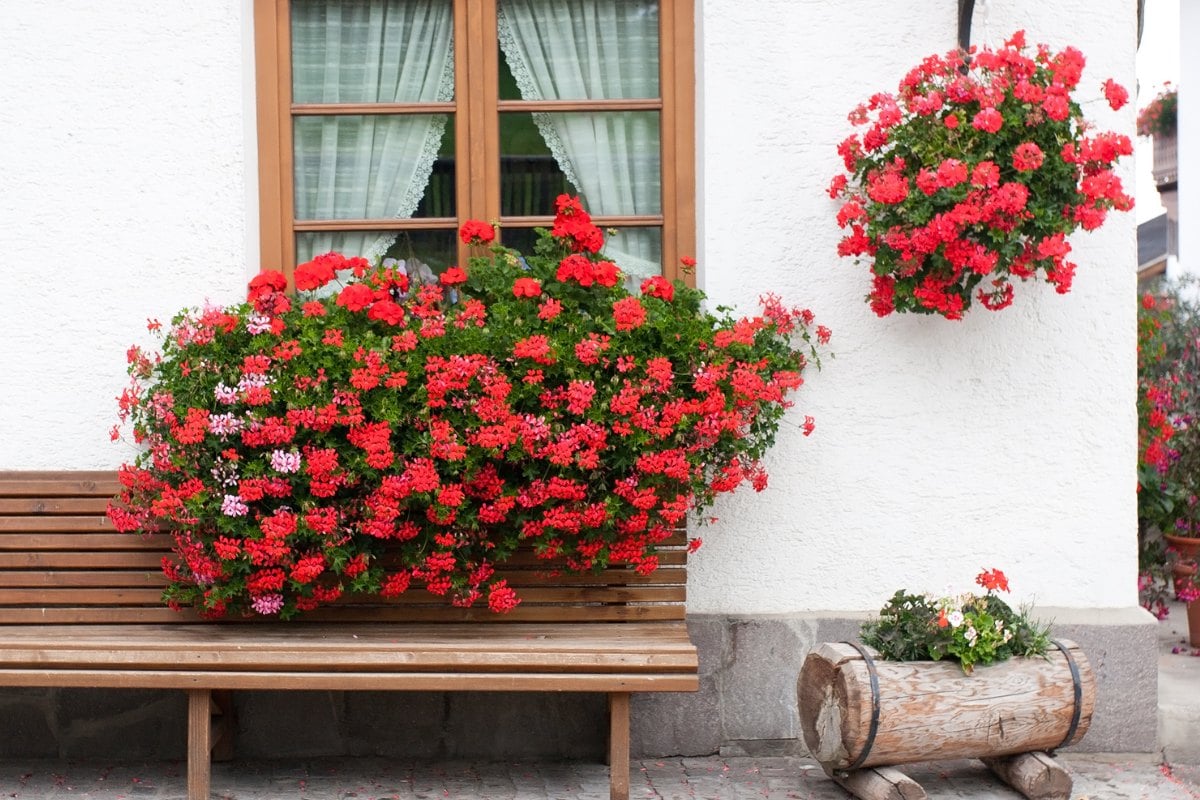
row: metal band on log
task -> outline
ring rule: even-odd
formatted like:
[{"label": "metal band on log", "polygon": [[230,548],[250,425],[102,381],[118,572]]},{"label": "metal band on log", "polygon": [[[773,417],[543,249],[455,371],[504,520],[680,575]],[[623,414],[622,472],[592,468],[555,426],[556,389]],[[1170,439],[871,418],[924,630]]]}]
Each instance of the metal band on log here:
[{"label": "metal band on log", "polygon": [[829,772],[927,760],[995,757],[1068,746],[1081,740],[1088,730],[1095,705],[1095,677],[1088,660],[1075,643],[1065,640],[1044,657],[1018,658],[977,668],[966,676],[956,662],[904,662],[883,660],[873,651],[845,643],[824,643],[807,656],[798,681],[799,716],[804,740],[811,754]]}]

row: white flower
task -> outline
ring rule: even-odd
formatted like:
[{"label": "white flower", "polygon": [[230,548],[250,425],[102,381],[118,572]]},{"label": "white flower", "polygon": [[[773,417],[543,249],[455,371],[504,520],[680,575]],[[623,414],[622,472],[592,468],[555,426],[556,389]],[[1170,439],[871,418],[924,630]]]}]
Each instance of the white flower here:
[{"label": "white flower", "polygon": [[960,610],[956,610],[947,615],[947,619],[951,626],[955,628],[959,627],[964,622],[965,618],[963,614]]},{"label": "white flower", "polygon": [[968,626],[968,627],[964,634],[965,639],[967,640],[968,644],[973,646],[978,635],[978,633],[973,626]]}]

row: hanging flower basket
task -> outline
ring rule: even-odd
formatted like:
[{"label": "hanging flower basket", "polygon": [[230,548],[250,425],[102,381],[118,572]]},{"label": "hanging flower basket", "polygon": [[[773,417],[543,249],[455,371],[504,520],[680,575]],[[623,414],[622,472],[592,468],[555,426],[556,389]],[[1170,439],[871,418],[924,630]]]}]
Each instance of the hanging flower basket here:
[{"label": "hanging flower basket", "polygon": [[[879,317],[898,311],[961,319],[974,300],[995,311],[1013,303],[1014,279],[1047,281],[1060,293],[1069,292],[1076,269],[1067,237],[1078,229],[1093,230],[1102,225],[1110,209],[1127,210],[1133,206],[1113,168],[1118,158],[1133,152],[1128,135],[1091,131],[1074,96],[1084,67],[1084,55],[1070,46],[1056,53],[1041,44],[1030,54],[1020,31],[999,50],[984,49],[966,59],[961,51],[927,58],[902,79],[897,94],[877,93],[850,113],[850,122],[867,130],[844,139],[838,148],[847,172],[835,176],[828,193],[842,202],[836,220],[845,233],[838,246],[839,254],[869,266],[873,277],[868,302]],[[1109,79],[1103,89],[1113,110],[1127,103],[1127,91]]]}]

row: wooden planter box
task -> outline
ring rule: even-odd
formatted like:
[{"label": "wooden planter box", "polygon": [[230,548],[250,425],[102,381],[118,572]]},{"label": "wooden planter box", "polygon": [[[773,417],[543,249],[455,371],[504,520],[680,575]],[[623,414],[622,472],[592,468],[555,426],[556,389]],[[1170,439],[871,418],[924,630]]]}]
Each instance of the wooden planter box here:
[{"label": "wooden planter box", "polygon": [[798,682],[799,715],[805,744],[829,774],[918,761],[966,758],[991,758],[1035,751],[1049,751],[1079,742],[1088,730],[1095,705],[1095,678],[1087,658],[1073,642],[1062,641],[1044,657],[1014,659],[978,668],[966,676],[956,662],[902,662],[882,660],[873,650],[844,643],[823,643],[806,658]]}]

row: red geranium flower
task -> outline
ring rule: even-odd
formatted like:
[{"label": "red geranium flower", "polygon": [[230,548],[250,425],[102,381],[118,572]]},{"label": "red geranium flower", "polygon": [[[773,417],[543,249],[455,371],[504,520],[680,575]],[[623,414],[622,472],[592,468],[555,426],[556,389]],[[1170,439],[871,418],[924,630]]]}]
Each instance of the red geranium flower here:
[{"label": "red geranium flower", "polygon": [[355,312],[363,310],[375,300],[375,292],[370,288],[362,284],[352,284],[343,289],[339,294],[336,300],[337,304]]},{"label": "red geranium flower", "polygon": [[459,267],[455,266],[447,269],[439,276],[439,280],[443,285],[452,286],[464,283],[467,279],[467,275],[465,271]]},{"label": "red geranium flower", "polygon": [[513,285],[512,292],[515,297],[523,297],[532,298],[541,295],[541,284],[537,279],[522,277],[516,279]]},{"label": "red geranium flower", "polygon": [[487,245],[495,240],[495,228],[491,224],[477,220],[467,220],[460,228],[460,238],[463,243],[471,245]]}]

